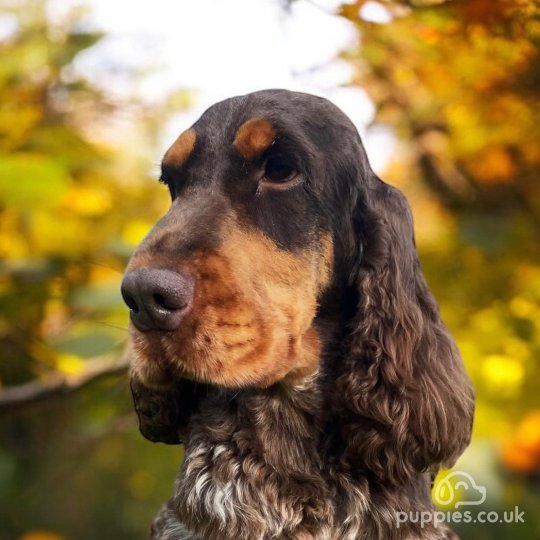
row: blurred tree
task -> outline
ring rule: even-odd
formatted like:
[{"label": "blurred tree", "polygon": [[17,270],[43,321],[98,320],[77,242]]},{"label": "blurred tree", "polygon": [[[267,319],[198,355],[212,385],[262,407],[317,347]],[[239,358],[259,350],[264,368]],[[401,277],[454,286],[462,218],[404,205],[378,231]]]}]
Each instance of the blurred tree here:
[{"label": "blurred tree", "polygon": [[[498,475],[508,489],[488,491],[502,506],[534,500],[540,462],[540,342],[540,186],[538,175],[540,160],[540,3],[536,0],[419,0],[357,1],[343,5],[341,13],[358,27],[362,45],[345,56],[357,67],[356,83],[366,89],[376,108],[375,123],[388,125],[401,141],[386,177],[403,188],[415,208],[418,241],[426,273],[460,346],[479,393],[475,444],[486,440],[508,476]],[[76,59],[102,37],[85,26],[83,13],[78,9],[52,20],[46,0],[0,0],[0,379],[0,406],[47,395],[49,383],[55,391],[81,387],[100,373],[116,373],[128,318],[118,291],[121,272],[129,253],[168,203],[167,192],[148,179],[159,127],[177,98],[149,110],[136,99],[117,101],[104,89],[92,84],[77,70]],[[61,398],[1,418],[3,446],[0,450],[0,538],[96,538],[141,538],[154,509],[150,501],[164,501],[179,459],[153,461],[156,449],[147,447],[135,433],[125,386],[114,378],[92,384],[66,402]],[[517,530],[475,528],[468,538],[519,538]],[[490,461],[490,452],[471,449],[473,466]],[[536,514],[532,512],[523,538],[532,538]]]},{"label": "blurred tree", "polygon": [[165,193],[158,197],[155,183],[147,182],[151,152],[155,145],[155,122],[164,118],[157,107],[153,112],[153,124],[143,105],[134,101],[121,103],[124,112],[139,120],[124,131],[124,145],[132,147],[129,155],[117,142],[113,148],[106,138],[113,127],[116,138],[123,129],[115,124],[117,106],[104,91],[91,84],[75,70],[74,59],[100,39],[102,34],[84,30],[80,10],[71,11],[62,19],[53,21],[47,15],[47,3],[42,0],[4,3],[0,22],[13,29],[0,41],[0,194],[0,345],[2,349],[0,380],[3,385],[19,384],[37,377],[44,380],[57,373],[78,374],[96,366],[89,360],[118,357],[118,346],[125,338],[126,317],[118,291],[119,276],[131,249],[165,205]]},{"label": "blurred tree", "polygon": [[[377,108],[377,121],[392,125],[400,137],[412,141],[414,149],[413,164],[426,183],[447,207],[459,211],[471,210],[476,214],[510,213],[519,212],[538,228],[540,224],[540,107],[539,103],[540,73],[539,51],[540,35],[540,2],[525,0],[419,0],[386,2],[360,1],[342,7],[342,13],[358,26],[361,34],[361,48],[348,57],[358,68],[357,81],[365,87]],[[368,22],[376,9],[385,11],[390,22],[384,24]]]},{"label": "blurred tree", "polygon": [[[111,377],[126,368],[121,353],[127,334],[127,315],[118,288],[127,257],[169,202],[166,189],[150,178],[159,126],[165,124],[165,114],[187,103],[176,98],[148,107],[135,98],[120,98],[86,79],[77,69],[77,58],[101,39],[100,32],[89,31],[81,7],[59,15],[46,0],[0,0],[0,388],[0,426],[2,442],[0,449],[0,539],[28,538],[128,539],[145,538],[147,526],[159,503],[167,498],[180,457],[178,448],[161,449],[162,460],[155,464],[156,447],[146,444],[137,432],[125,376]],[[62,395],[73,389],[82,389],[68,399]],[[136,73],[127,73],[126,81],[136,82]]]},{"label": "blurred tree", "polygon": [[[529,490],[520,491],[523,500],[531,501],[539,491],[540,459],[540,424],[536,410],[540,408],[540,147],[540,3],[536,0],[358,0],[341,6],[341,14],[357,26],[361,40],[358,49],[343,54],[356,68],[355,83],[365,89],[375,106],[374,123],[389,127],[397,137],[397,150],[386,174],[390,182],[401,185],[414,207],[418,242],[425,271],[440,303],[443,315],[456,336],[477,390],[476,443],[486,440],[494,443],[492,453],[507,470],[529,478]],[[508,538],[508,532],[493,529],[486,538]],[[491,459],[483,453],[482,462],[474,465],[478,471]],[[509,499],[500,489],[498,503],[509,503]]]}]

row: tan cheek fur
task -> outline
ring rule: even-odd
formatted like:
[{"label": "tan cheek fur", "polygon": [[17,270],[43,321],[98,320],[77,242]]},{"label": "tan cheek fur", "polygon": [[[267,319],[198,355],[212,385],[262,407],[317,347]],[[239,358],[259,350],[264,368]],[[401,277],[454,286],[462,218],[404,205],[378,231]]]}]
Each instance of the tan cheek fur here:
[{"label": "tan cheek fur", "polygon": [[293,253],[278,249],[274,243],[258,231],[246,231],[231,225],[226,228],[225,240],[216,252],[199,254],[182,268],[194,274],[197,283],[193,313],[171,339],[163,339],[151,346],[139,347],[140,365],[154,362],[154,368],[145,367],[145,375],[155,378],[158,385],[165,358],[168,371],[173,370],[176,376],[187,376],[225,386],[267,386],[281,380],[294,383],[317,371],[320,352],[320,339],[312,325],[317,306],[316,301],[318,293],[328,284],[332,262],[332,244],[329,236],[323,239],[322,250]]}]

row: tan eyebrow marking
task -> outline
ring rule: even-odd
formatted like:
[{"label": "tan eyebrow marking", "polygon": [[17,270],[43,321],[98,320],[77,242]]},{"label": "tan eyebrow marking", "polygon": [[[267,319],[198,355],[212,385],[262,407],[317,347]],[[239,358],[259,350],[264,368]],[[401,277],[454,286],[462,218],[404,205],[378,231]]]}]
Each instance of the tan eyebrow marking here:
[{"label": "tan eyebrow marking", "polygon": [[266,120],[262,118],[252,118],[241,125],[236,134],[233,144],[240,154],[245,158],[251,159],[257,157],[273,143],[275,139],[275,131],[272,125]]},{"label": "tan eyebrow marking", "polygon": [[166,152],[163,159],[164,164],[176,167],[180,167],[186,162],[194,148],[196,140],[196,133],[194,129],[190,128],[180,134],[176,140]]}]

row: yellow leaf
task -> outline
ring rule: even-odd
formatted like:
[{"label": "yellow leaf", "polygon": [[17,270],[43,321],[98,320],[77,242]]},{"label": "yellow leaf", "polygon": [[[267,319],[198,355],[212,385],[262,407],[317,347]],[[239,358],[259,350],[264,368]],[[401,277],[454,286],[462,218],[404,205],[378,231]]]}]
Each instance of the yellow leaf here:
[{"label": "yellow leaf", "polygon": [[30,251],[27,241],[21,233],[21,222],[19,212],[13,209],[5,208],[0,214],[0,258],[11,261],[15,261],[28,258]]},{"label": "yellow leaf", "polygon": [[58,254],[65,256],[74,255],[82,253],[89,249],[100,238],[91,229],[88,224],[81,219],[74,216],[44,211],[34,211],[31,217],[31,221],[30,238],[32,247],[35,252],[43,255]]},{"label": "yellow leaf", "polygon": [[111,208],[112,202],[110,194],[104,189],[81,186],[72,186],[69,190],[64,199],[63,206],[73,212],[82,216],[98,216],[103,214]]},{"label": "yellow leaf", "polygon": [[140,220],[134,220],[127,224],[124,228],[122,232],[122,238],[125,243],[129,245],[135,246],[140,243],[140,242],[149,231],[152,226],[151,222]]},{"label": "yellow leaf", "polygon": [[57,369],[63,373],[69,375],[74,375],[78,374],[83,371],[85,363],[83,359],[77,355],[67,354],[59,354],[56,361]]},{"label": "yellow leaf", "polygon": [[511,301],[509,305],[511,311],[515,316],[523,318],[533,318],[538,310],[535,304],[531,302],[527,299],[522,297],[516,296]]},{"label": "yellow leaf", "polygon": [[524,378],[525,372],[523,364],[518,360],[509,356],[497,355],[490,355],[485,359],[482,367],[482,371],[484,378],[492,391],[508,395],[514,395],[520,388]]}]

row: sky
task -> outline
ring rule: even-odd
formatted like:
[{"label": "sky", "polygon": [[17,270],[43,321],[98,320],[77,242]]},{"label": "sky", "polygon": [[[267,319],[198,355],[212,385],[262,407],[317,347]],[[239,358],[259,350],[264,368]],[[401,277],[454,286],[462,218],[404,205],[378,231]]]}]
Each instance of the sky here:
[{"label": "sky", "polygon": [[[75,5],[88,5],[90,24],[106,33],[105,39],[77,58],[77,68],[96,83],[107,80],[108,90],[122,97],[134,95],[150,103],[158,102],[174,90],[190,89],[193,102],[189,110],[173,117],[163,131],[162,151],[166,149],[179,133],[191,125],[203,111],[216,102],[229,97],[265,88],[285,88],[321,95],[331,100],[349,116],[360,132],[375,170],[382,170],[395,146],[391,134],[385,129],[365,130],[375,113],[372,105],[361,88],[348,86],[353,73],[349,64],[337,57],[340,52],[357,46],[359,38],[352,24],[333,14],[341,2],[334,0],[298,0],[287,10],[279,0],[100,0],[53,0],[50,10],[54,18]],[[362,15],[376,22],[384,22],[385,14],[379,3],[369,2]],[[134,84],[132,77],[122,79],[122,70],[126,68],[141,70],[150,65],[157,67]]]}]

